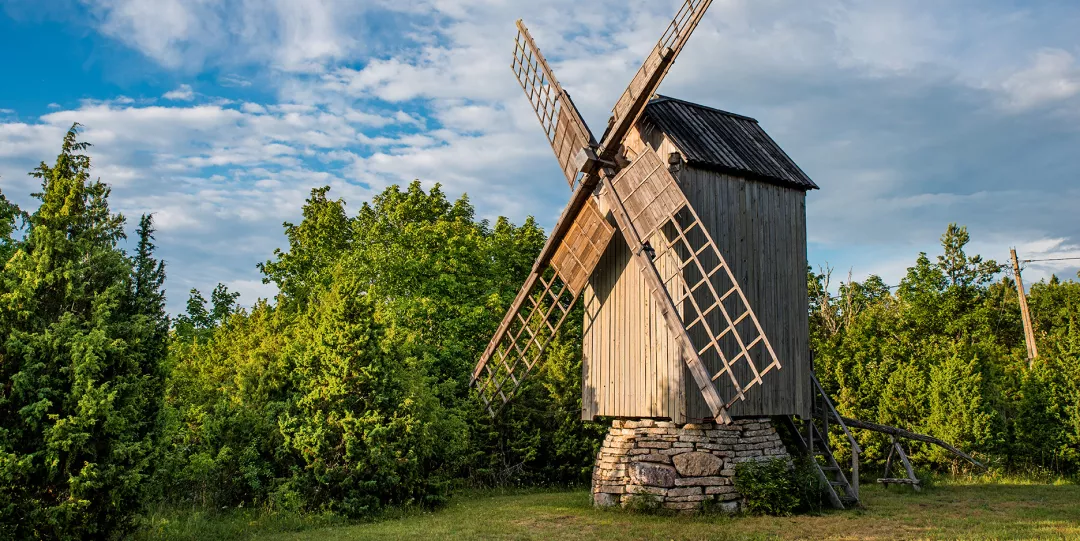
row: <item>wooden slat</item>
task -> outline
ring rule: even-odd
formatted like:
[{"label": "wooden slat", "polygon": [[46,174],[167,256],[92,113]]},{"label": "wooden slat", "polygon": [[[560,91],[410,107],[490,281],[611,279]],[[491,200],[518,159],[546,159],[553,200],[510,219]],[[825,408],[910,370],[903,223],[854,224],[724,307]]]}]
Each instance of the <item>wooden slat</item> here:
[{"label": "wooden slat", "polygon": [[645,106],[651,98],[710,4],[712,0],[687,0],[680,8],[660,39],[635,75],[614,106],[605,134],[601,139],[605,153],[621,144],[629,131],[635,125]]},{"label": "wooden slat", "polygon": [[575,186],[579,174],[573,160],[581,148],[597,146],[594,138],[566,91],[561,87],[544,57],[522,21],[518,19],[517,24],[519,32],[515,41],[515,52],[511,67],[530,102],[571,188]]}]

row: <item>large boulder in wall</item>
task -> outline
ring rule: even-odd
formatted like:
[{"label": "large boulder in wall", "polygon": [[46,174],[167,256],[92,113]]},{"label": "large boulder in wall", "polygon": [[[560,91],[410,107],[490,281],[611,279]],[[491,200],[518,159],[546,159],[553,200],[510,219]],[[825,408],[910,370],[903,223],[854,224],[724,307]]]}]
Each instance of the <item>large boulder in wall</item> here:
[{"label": "large boulder in wall", "polygon": [[702,452],[689,452],[673,456],[673,460],[676,469],[681,476],[686,477],[702,477],[715,476],[722,470],[723,464],[722,459],[710,453]]}]

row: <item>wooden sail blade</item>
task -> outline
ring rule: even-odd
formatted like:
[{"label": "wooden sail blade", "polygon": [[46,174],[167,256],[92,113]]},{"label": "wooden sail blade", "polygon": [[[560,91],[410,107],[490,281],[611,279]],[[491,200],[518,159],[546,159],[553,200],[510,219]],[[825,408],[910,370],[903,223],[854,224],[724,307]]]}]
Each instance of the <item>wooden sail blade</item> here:
[{"label": "wooden sail blade", "polygon": [[567,283],[570,288],[577,294],[583,289],[614,233],[614,229],[603,217],[594,199],[590,199],[573,222],[569,231],[553,255],[550,265]]},{"label": "wooden sail blade", "polygon": [[520,20],[516,22],[519,32],[516,39],[512,68],[520,84],[533,107],[547,138],[572,189],[577,181],[579,173],[574,158],[582,148],[596,146],[593,136],[574,105],[568,93],[563,90],[524,24]]},{"label": "wooden sail blade", "polygon": [[695,350],[710,373],[725,409],[729,409],[770,372],[781,368],[781,364],[729,266],[674,178],[658,155],[650,149],[646,149],[611,181],[611,189],[621,205],[637,236],[651,248],[653,260],[669,263],[657,266],[664,272],[660,278],[666,293],[681,310],[682,323]]},{"label": "wooden sail blade", "polygon": [[605,159],[611,159],[611,155],[616,152],[630,129],[637,121],[644,108],[655,92],[710,4],[712,0],[686,0],[656,45],[637,72],[614,106],[607,128],[602,139]]},{"label": "wooden sail blade", "polygon": [[477,390],[485,406],[493,416],[510,400],[525,378],[540,361],[544,352],[561,327],[614,233],[614,228],[605,221],[594,200],[590,199],[576,216],[562,242],[558,244],[549,264],[542,264],[534,268],[475,368],[471,383]]}]

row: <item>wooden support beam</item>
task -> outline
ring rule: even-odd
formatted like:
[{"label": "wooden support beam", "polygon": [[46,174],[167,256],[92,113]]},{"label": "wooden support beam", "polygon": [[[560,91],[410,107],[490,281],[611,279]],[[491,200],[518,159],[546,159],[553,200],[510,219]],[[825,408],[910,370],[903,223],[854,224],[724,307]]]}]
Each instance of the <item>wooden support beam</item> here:
[{"label": "wooden support beam", "polygon": [[841,419],[845,425],[855,428],[859,428],[878,432],[904,438],[933,444],[941,447],[964,459],[974,465],[982,469],[988,468],[967,454],[939,439],[931,436],[916,433],[895,427],[844,417]]},{"label": "wooden support beam", "polygon": [[919,481],[915,474],[906,454],[903,450],[901,445],[894,437],[893,444],[894,445],[911,482],[913,487],[916,492],[920,492],[921,488],[919,485]]}]

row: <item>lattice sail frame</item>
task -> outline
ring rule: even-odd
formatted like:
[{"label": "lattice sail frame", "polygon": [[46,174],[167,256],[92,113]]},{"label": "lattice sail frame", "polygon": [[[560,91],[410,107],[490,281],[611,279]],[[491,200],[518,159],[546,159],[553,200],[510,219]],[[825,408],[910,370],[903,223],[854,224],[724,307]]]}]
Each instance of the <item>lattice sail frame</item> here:
[{"label": "lattice sail frame", "polygon": [[606,149],[621,142],[642,111],[643,99],[648,100],[663,78],[710,5],[712,0],[686,0],[620,97],[613,108],[607,129],[602,138],[602,144]]},{"label": "lattice sail frame", "polygon": [[473,374],[473,382],[485,406],[493,416],[509,401],[524,379],[541,359],[544,352],[563,324],[614,234],[614,228],[604,219],[594,200],[590,199],[575,219],[569,231],[549,263],[530,276],[522,291],[526,296],[523,302],[514,309],[509,324],[500,327]]},{"label": "lattice sail frame", "polygon": [[[646,149],[611,181],[611,189],[626,210],[632,225],[641,239],[646,239],[654,253],[650,256],[655,261],[672,261],[676,263],[656,266],[666,291],[680,311],[680,317],[694,347],[706,367],[719,367],[711,376],[713,383],[725,375],[732,386],[716,385],[727,410],[738,400],[745,400],[745,392],[762,382],[761,377],[771,371],[781,369],[781,364],[735,276],[672,174],[653,150]],[[723,390],[730,391],[725,398]]]},{"label": "lattice sail frame", "polygon": [[584,147],[596,147],[596,142],[567,93],[561,87],[522,21],[518,20],[514,56],[511,68],[530,102],[571,188],[575,188],[579,174],[574,162],[575,155]]}]

